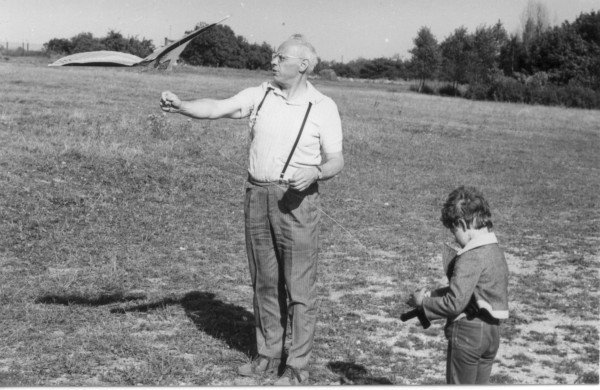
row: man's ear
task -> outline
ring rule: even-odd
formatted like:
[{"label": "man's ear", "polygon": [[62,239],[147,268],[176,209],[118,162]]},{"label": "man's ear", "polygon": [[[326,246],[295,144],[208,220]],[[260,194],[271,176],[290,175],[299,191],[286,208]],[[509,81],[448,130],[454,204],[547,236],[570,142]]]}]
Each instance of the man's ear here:
[{"label": "man's ear", "polygon": [[458,220],[457,227],[459,227],[461,230],[466,231],[468,227],[467,223],[462,218]]},{"label": "man's ear", "polygon": [[309,65],[309,60],[307,59],[303,59],[300,64],[300,73],[307,73]]}]

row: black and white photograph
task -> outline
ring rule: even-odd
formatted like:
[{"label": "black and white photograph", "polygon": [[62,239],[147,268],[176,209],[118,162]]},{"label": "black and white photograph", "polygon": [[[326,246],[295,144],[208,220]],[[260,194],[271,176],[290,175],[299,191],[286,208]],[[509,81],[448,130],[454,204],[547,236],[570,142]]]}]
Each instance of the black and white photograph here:
[{"label": "black and white photograph", "polygon": [[600,385],[600,0],[192,0],[0,0],[0,387],[121,387],[447,386]]}]

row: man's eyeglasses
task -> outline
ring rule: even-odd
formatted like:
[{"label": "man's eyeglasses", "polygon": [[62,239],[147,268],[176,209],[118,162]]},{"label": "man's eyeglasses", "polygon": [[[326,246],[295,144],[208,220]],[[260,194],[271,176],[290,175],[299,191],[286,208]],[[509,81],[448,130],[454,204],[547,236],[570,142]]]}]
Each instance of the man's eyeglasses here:
[{"label": "man's eyeglasses", "polygon": [[288,59],[298,59],[305,60],[306,58],[299,57],[287,55],[280,53],[277,52],[272,54],[272,60],[278,59],[278,62],[282,62]]}]

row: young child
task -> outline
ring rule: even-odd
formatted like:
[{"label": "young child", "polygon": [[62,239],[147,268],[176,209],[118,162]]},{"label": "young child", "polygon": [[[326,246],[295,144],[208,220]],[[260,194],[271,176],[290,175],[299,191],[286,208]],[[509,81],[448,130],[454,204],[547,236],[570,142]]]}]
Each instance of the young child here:
[{"label": "young child", "polygon": [[446,318],[445,335],[448,340],[446,372],[446,380],[448,384],[488,384],[493,362],[499,347],[499,331],[501,320],[508,318],[508,268],[503,252],[499,247],[492,226],[490,208],[482,194],[475,188],[462,186],[451,192],[442,208],[441,223],[451,231],[461,248],[449,263],[447,270],[449,286],[430,292],[422,289],[411,294],[408,304],[421,310],[428,320]]}]

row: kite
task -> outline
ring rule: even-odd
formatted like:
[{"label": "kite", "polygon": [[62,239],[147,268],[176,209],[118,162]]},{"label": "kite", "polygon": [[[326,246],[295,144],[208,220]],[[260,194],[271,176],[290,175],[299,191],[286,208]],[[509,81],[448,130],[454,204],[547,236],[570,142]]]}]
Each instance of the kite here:
[{"label": "kite", "polygon": [[192,39],[193,39],[203,32],[229,18],[227,15],[226,17],[217,22],[202,27],[194,31],[180,39],[156,50],[151,54],[144,58],[139,57],[131,54],[114,51],[94,51],[74,54],[61,58],[47,66],[53,67],[62,66],[122,66],[129,67],[138,66],[163,70],[171,70],[173,65],[176,63],[180,55]]}]

